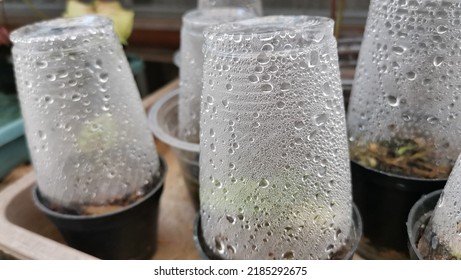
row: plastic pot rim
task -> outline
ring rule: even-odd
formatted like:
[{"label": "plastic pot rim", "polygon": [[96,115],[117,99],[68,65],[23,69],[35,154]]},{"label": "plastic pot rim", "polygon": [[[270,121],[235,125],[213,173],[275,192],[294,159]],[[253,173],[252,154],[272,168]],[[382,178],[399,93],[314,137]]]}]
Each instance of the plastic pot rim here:
[{"label": "plastic pot rim", "polygon": [[[423,204],[428,200],[437,198],[434,207],[437,203],[439,195],[440,196],[443,190],[437,190],[423,196],[414,204],[409,213],[407,223],[406,221],[408,239],[409,245],[420,261],[424,259],[420,253],[419,249],[417,247],[417,241],[419,241],[420,236],[418,233],[419,229],[422,224],[427,222],[432,215],[432,210],[427,211],[423,214],[416,218],[416,213]],[[426,214],[427,216],[425,220],[421,220]]]},{"label": "plastic pot rim", "polygon": [[173,90],[160,98],[151,108],[148,113],[149,126],[154,135],[158,138],[163,142],[177,149],[195,153],[200,153],[200,145],[198,144],[184,141],[178,138],[174,135],[171,135],[168,131],[164,131],[161,126],[159,121],[158,114],[159,110],[168,102],[175,97],[179,96],[180,88]]}]

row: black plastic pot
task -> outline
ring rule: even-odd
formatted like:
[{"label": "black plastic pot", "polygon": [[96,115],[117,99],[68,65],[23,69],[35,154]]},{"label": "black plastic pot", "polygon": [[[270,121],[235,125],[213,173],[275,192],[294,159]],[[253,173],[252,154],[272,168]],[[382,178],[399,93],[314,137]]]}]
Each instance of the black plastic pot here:
[{"label": "black plastic pot", "polygon": [[[362,234],[362,221],[360,213],[357,207],[353,204],[352,220],[353,220],[351,232],[351,235],[348,239],[348,244],[346,244],[347,251],[341,259],[346,260],[351,260],[355,253],[359,244]],[[221,260],[220,256],[215,255],[211,249],[207,245],[203,237],[202,229],[201,224],[200,213],[197,213],[194,223],[193,232],[193,238],[197,252],[201,259],[206,260]]]},{"label": "black plastic pot", "polygon": [[156,249],[157,222],[159,207],[159,201],[163,190],[164,180],[167,168],[165,163],[161,158],[161,175],[155,187],[142,199],[120,210],[106,214],[87,216],[71,215],[59,213],[51,210],[45,206],[37,185],[33,190],[33,199],[37,207],[48,216],[48,217],[58,228],[68,245],[74,248],[102,259],[147,259],[151,257]]},{"label": "black plastic pot", "polygon": [[420,253],[417,247],[417,244],[423,232],[424,227],[429,221],[429,220],[443,190],[438,190],[426,195],[425,195],[418,200],[411,209],[408,218],[407,225],[408,247],[410,258],[414,260],[422,260],[423,258]]},{"label": "black plastic pot", "polygon": [[358,253],[363,257],[369,259],[408,259],[406,224],[408,214],[411,208],[421,196],[444,187],[446,180],[415,179],[389,174],[366,168],[356,163],[351,162],[351,166],[354,202],[358,207],[362,216],[363,224],[363,236],[358,249]]}]

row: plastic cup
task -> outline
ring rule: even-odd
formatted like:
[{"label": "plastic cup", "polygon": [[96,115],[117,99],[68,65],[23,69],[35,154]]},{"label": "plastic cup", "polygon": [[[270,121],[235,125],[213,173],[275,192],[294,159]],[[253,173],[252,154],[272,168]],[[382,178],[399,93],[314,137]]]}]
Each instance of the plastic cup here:
[{"label": "plastic cup", "polygon": [[302,16],[296,17],[275,16],[248,20],[216,26],[206,30],[205,55],[201,119],[200,158],[200,173],[201,227],[206,245],[217,257],[225,259],[328,259],[341,250],[350,234],[352,219],[352,204],[350,174],[343,99],[339,72],[336,41],[333,35],[333,21],[327,18]]}]

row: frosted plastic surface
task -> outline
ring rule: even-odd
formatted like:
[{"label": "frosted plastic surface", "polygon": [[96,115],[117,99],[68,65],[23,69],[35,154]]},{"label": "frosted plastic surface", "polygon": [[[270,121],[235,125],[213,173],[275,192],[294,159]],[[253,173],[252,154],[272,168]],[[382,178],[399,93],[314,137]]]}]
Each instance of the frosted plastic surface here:
[{"label": "frosted plastic surface", "polygon": [[432,229],[438,239],[431,240],[434,244],[430,245],[436,247],[440,243],[449,250],[451,254],[457,255],[458,259],[461,259],[461,157],[459,157],[439,200],[433,214],[431,222],[432,224]]},{"label": "frosted plastic surface", "polygon": [[41,194],[52,202],[62,206],[71,208],[77,204],[103,204],[115,198],[120,198],[138,191],[145,185],[151,182],[158,171],[159,160],[148,129],[147,122],[137,88],[122,48],[114,34],[110,20],[105,18],[89,16],[81,18],[52,20],[24,27],[12,33],[11,38],[14,43],[13,54],[17,84],[29,147]]},{"label": "frosted plastic surface", "polygon": [[262,0],[198,0],[198,9],[210,9],[220,7],[241,7],[246,9],[258,16],[262,16],[263,12],[263,9]]},{"label": "frosted plastic surface", "polygon": [[203,58],[202,48],[204,43],[203,30],[207,27],[216,24],[254,17],[254,14],[240,8],[216,8],[208,10],[194,10],[187,13],[183,16],[183,23],[181,31],[181,56],[180,79],[181,92],[179,103],[179,135],[181,139],[195,143],[199,143],[200,102],[202,90]]},{"label": "frosted plastic surface", "polygon": [[204,86],[201,117],[200,191],[202,230],[208,246],[218,255],[227,259],[327,259],[343,245],[350,232],[352,214],[350,173],[343,101],[339,73],[336,42],[332,33],[333,21],[319,17],[279,17],[259,18],[223,25],[209,29],[206,33],[204,76]]},{"label": "frosted plastic surface", "polygon": [[461,87],[461,41],[461,1],[403,0],[372,0],[370,8],[363,43],[361,49],[348,112],[348,127],[352,145],[362,145],[375,141],[387,141],[393,138],[406,139],[422,138],[433,147],[436,156],[432,158],[434,164],[446,164],[453,165],[461,149],[459,144],[461,129],[460,115],[461,105],[459,98]]}]

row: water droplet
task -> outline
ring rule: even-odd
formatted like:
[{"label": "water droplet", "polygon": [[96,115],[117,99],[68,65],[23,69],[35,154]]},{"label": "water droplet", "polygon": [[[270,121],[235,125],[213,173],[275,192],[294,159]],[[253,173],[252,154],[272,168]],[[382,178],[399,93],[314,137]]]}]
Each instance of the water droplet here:
[{"label": "water droplet", "polygon": [[46,77],[47,80],[51,81],[55,81],[56,79],[56,75],[52,74],[47,74]]},{"label": "water droplet", "polygon": [[71,100],[76,102],[81,100],[81,96],[82,97],[80,93],[73,93],[71,97]]},{"label": "water droplet", "polygon": [[282,256],[282,260],[283,259],[291,260],[295,258],[294,253],[291,251],[287,251],[289,252],[285,252]]},{"label": "water droplet", "polygon": [[221,239],[222,238],[216,237],[214,239],[215,243],[215,247],[218,252],[222,254],[223,252],[224,254],[224,245]]},{"label": "water droplet", "polygon": [[37,67],[41,69],[43,69],[47,67],[48,66],[48,62],[43,60],[39,61],[37,61],[36,64]]},{"label": "water droplet", "polygon": [[332,92],[332,90],[330,85],[327,81],[325,84],[324,82],[323,89],[323,93],[325,96],[329,96]]},{"label": "water droplet", "polygon": [[261,90],[266,93],[268,93],[272,91],[273,89],[273,88],[272,84],[264,84],[261,86]]},{"label": "water droplet", "polygon": [[257,76],[253,74],[248,77],[248,78],[250,82],[255,83],[259,81],[259,80],[258,76]]},{"label": "water droplet", "polygon": [[257,62],[261,64],[267,64],[270,60],[270,58],[265,54],[267,53],[260,53],[257,58]]},{"label": "water droplet", "polygon": [[211,96],[207,96],[206,100],[208,104],[212,105],[214,101],[214,98]]},{"label": "water droplet", "polygon": [[279,101],[276,103],[276,107],[279,109],[283,109],[285,107],[285,103],[283,101]]},{"label": "water droplet", "polygon": [[395,107],[399,105],[399,99],[392,95],[388,95],[387,97],[388,103],[390,106]]},{"label": "water droplet", "polygon": [[253,122],[252,125],[253,128],[257,128],[260,127],[260,123],[258,122]]},{"label": "water droplet", "polygon": [[446,33],[448,30],[448,28],[447,27],[443,25],[439,25],[436,30],[438,32],[436,33],[442,34]]},{"label": "water droplet", "polygon": [[45,140],[47,138],[45,133],[43,131],[39,130],[38,129],[37,134],[41,140]]},{"label": "water droplet", "polygon": [[218,180],[215,180],[214,183],[217,188],[221,188],[222,187],[222,183]]},{"label": "water droplet", "polygon": [[210,148],[212,151],[216,151],[216,147],[215,147],[214,143],[212,143],[210,144]]},{"label": "water droplet", "polygon": [[47,104],[51,104],[54,103],[54,99],[51,97],[47,95],[45,97],[44,95],[44,100]]},{"label": "water droplet", "polygon": [[108,81],[108,77],[109,77],[108,73],[102,72],[104,73],[100,73],[99,76],[99,81],[102,83],[106,83]]},{"label": "water droplet", "polygon": [[262,188],[267,188],[269,185],[270,184],[269,181],[263,178],[259,183],[258,186]]},{"label": "water droplet", "polygon": [[229,223],[234,224],[236,220],[235,218],[229,215],[226,215],[226,218]]},{"label": "water droplet", "polygon": [[415,72],[411,71],[410,71],[406,73],[406,75],[409,81],[410,79],[411,81],[416,79],[417,75]]},{"label": "water droplet", "polygon": [[310,54],[310,59],[308,65],[308,66],[312,68],[313,67],[317,66],[319,62],[319,55],[317,51],[312,51]]},{"label": "water droplet", "polygon": [[435,56],[433,62],[434,66],[438,67],[439,66],[443,63],[444,59],[444,57],[439,56]]},{"label": "water droplet", "polygon": [[213,137],[215,136],[215,132],[213,128],[211,128],[210,131],[210,136]]},{"label": "water droplet", "polygon": [[286,82],[285,82],[281,84],[281,91],[288,91],[290,89],[291,85],[290,83]]},{"label": "water droplet", "polygon": [[294,126],[295,124],[295,129],[300,130],[304,127],[305,124],[304,123],[302,120],[296,120]]},{"label": "water droplet", "polygon": [[427,122],[431,123],[429,124],[434,124],[438,122],[440,120],[436,117],[434,116],[430,116],[427,118]]},{"label": "water droplet", "polygon": [[393,46],[392,49],[393,52],[398,55],[402,55],[405,52],[406,48],[401,46]]},{"label": "water droplet", "polygon": [[103,64],[102,61],[103,60],[97,59],[95,63],[95,68],[101,69]]},{"label": "water droplet", "polygon": [[316,115],[314,118],[314,123],[318,126],[320,126],[326,123],[328,119],[328,114],[326,113],[321,113],[323,114]]}]

